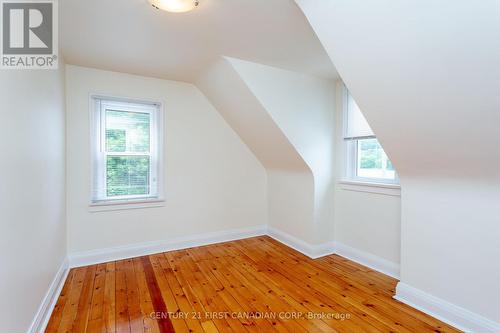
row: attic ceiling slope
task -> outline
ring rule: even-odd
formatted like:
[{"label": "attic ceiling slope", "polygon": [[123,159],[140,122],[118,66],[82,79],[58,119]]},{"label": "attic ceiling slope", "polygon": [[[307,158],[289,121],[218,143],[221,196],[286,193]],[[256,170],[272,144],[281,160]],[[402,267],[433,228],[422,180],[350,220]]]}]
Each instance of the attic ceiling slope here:
[{"label": "attic ceiling slope", "polygon": [[62,52],[66,60],[70,64],[173,80],[195,82],[202,70],[220,56],[225,55],[304,73],[331,78],[337,78],[336,71],[319,41],[302,13],[293,0],[202,0],[197,9],[187,13],[170,13],[155,9],[145,0],[66,0],[60,2],[60,33]]},{"label": "attic ceiling slope", "polygon": [[247,145],[266,169],[287,170],[291,172],[303,172],[311,174],[310,168],[299,153],[273,120],[271,116],[248,88],[246,84],[228,58],[223,57],[207,68],[196,84],[228,123]]},{"label": "attic ceiling slope", "polygon": [[491,264],[500,257],[498,211],[500,172],[499,136],[500,112],[500,38],[500,2],[492,0],[476,1],[445,1],[423,0],[393,1],[336,0],[322,1],[296,0],[305,13],[350,91],[399,172],[402,186],[401,261],[401,284],[412,287],[414,297],[399,299],[472,332],[498,332],[491,327],[500,327],[500,299],[490,295],[500,295],[500,266]]},{"label": "attic ceiling slope", "polygon": [[[323,244],[332,240],[333,230],[331,203],[333,202],[333,193],[334,181],[333,176],[334,146],[334,132],[335,86],[333,81],[237,59],[225,57],[226,61],[229,62],[244,83],[246,88],[264,109],[269,116],[271,121],[276,124],[276,129],[284,135],[312,172],[312,180],[314,184],[314,193],[310,195],[314,198],[314,222],[308,227],[311,238],[307,240],[315,244]],[[260,126],[250,126],[253,131]],[[296,182],[290,178],[285,182]],[[286,230],[287,226],[281,226],[281,230]]]},{"label": "attic ceiling slope", "polygon": [[343,80],[354,97],[401,175],[423,176],[436,175],[452,178],[499,179],[500,155],[491,153],[499,148],[500,138],[497,134],[500,121],[500,95],[497,90],[500,85],[500,41],[497,34],[500,30],[500,2],[490,0],[477,2],[463,1],[436,1],[428,0],[394,1],[333,0],[320,2],[303,0],[297,0],[323,44]]}]

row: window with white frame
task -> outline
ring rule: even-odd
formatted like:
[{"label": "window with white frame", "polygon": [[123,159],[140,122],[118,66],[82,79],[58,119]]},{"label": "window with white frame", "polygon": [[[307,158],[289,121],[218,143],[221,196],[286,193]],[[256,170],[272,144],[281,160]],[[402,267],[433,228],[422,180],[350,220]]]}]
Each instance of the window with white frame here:
[{"label": "window with white frame", "polygon": [[395,169],[370,127],[358,106],[346,89],[345,97],[344,126],[344,139],[346,154],[346,179],[351,180],[365,182],[399,184],[399,179]]},{"label": "window with white frame", "polygon": [[132,201],[148,201],[160,199],[160,174],[161,168],[160,157],[162,132],[160,107],[158,103],[134,102],[109,98],[93,97],[92,124],[92,157],[93,161],[92,184],[92,195],[91,202],[95,204],[104,203],[128,203]]}]

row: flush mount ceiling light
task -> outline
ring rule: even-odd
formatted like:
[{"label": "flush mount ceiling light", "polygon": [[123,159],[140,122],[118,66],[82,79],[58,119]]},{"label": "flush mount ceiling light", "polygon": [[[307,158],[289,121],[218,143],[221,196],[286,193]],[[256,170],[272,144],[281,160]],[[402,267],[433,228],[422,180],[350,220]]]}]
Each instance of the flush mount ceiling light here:
[{"label": "flush mount ceiling light", "polygon": [[164,10],[169,12],[180,13],[189,11],[197,7],[200,1],[196,0],[148,0],[151,5],[156,8]]}]

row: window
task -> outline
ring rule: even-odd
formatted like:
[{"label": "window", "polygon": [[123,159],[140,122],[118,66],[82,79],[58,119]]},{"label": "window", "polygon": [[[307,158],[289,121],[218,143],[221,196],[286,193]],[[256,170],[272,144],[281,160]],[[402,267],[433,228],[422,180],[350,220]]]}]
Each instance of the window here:
[{"label": "window", "polygon": [[384,151],[356,103],[350,94],[346,91],[346,105],[344,115],[344,140],[346,147],[346,176],[348,180],[376,183],[390,183],[395,184],[399,183],[398,177],[393,165]]},{"label": "window", "polygon": [[93,162],[92,203],[129,203],[133,201],[148,201],[160,199],[160,164],[161,123],[160,105],[153,103],[140,103],[93,97],[94,107],[92,121],[92,150]]}]

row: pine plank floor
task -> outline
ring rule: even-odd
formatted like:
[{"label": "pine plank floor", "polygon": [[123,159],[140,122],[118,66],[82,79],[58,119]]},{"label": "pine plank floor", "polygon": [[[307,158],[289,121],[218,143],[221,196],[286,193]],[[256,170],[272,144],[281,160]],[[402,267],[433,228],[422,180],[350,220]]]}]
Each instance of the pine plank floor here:
[{"label": "pine plank floor", "polygon": [[392,298],[397,280],[336,255],[332,255],[313,260],[267,236],[253,238],[164,253],[71,269],[45,332],[106,332],[110,333],[189,332],[404,332],[458,332],[451,327]]}]

